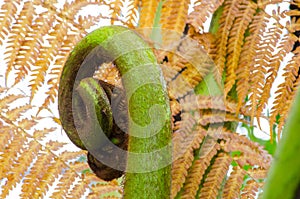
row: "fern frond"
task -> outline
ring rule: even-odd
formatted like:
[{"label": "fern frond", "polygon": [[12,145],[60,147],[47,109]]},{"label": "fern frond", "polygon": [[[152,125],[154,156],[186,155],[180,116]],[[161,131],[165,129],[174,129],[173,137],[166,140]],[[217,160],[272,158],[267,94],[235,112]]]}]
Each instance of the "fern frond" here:
[{"label": "fern frond", "polygon": [[282,40],[277,47],[278,51],[272,58],[270,65],[270,67],[267,72],[268,76],[267,76],[265,85],[263,88],[262,94],[260,99],[259,102],[256,113],[256,117],[258,121],[260,127],[260,123],[259,119],[264,108],[267,103],[270,96],[271,89],[276,77],[277,77],[277,73],[281,64],[283,60],[286,56],[292,49],[294,44],[297,39],[297,37],[291,34],[287,34]]},{"label": "fern frond", "polygon": [[186,77],[189,83],[193,86],[194,86],[198,85],[214,66],[214,62],[213,61],[202,48],[198,43],[197,40],[192,39],[189,37],[185,37],[181,40],[178,51],[179,52],[175,53],[184,59],[179,59],[179,63],[180,61],[185,67],[183,71],[180,73],[185,77]]},{"label": "fern frond", "polygon": [[244,176],[246,175],[246,171],[237,166],[235,167],[234,167],[232,172],[231,172],[230,176],[226,182],[225,186],[223,190],[222,198],[226,199],[239,198],[241,185],[243,184]]},{"label": "fern frond", "polygon": [[35,119],[31,118],[25,118],[21,120],[17,123],[17,125],[18,127],[23,130],[29,130],[38,123],[37,122]]},{"label": "fern frond", "polygon": [[0,176],[5,177],[11,168],[11,165],[15,162],[16,162],[18,156],[17,155],[22,152],[21,151],[25,150],[25,146],[23,145],[20,146],[20,143],[23,143],[27,141],[27,139],[20,135],[17,130],[11,127],[7,128],[1,128],[1,131],[6,130],[5,134],[6,134],[9,139],[5,140],[3,140],[2,145],[5,147],[1,148],[1,152],[3,152],[0,157]]},{"label": "fern frond", "polygon": [[170,96],[171,96],[176,99],[184,96],[189,92],[193,91],[194,87],[194,86],[190,84],[188,79],[181,75],[178,75],[173,81],[169,82],[168,87],[169,92]]},{"label": "fern frond", "polygon": [[50,197],[51,198],[62,198],[67,197],[67,195],[68,191],[73,184],[76,179],[77,175],[72,169],[66,169],[64,173],[60,176],[59,181],[59,182],[53,193]]},{"label": "fern frond", "polygon": [[239,63],[239,66],[236,72],[237,74],[237,91],[238,97],[237,114],[242,106],[243,104],[244,106],[246,96],[248,95],[250,88],[250,74],[251,70],[250,69],[254,64],[255,57],[260,44],[259,43],[261,39],[261,35],[267,30],[265,30],[271,16],[262,10],[261,10],[255,15],[253,20],[249,26],[249,34],[250,35],[245,38],[245,42],[241,52]]},{"label": "fern frond", "polygon": [[33,192],[34,194],[36,190],[42,177],[43,177],[43,173],[40,171],[44,171],[46,167],[47,169],[51,163],[51,161],[53,157],[46,152],[44,151],[39,151],[38,154],[38,159],[33,165],[30,169],[30,172],[24,178],[22,186],[22,192],[20,196],[24,198],[30,198],[32,195]]},{"label": "fern frond", "polygon": [[281,128],[284,123],[288,113],[291,100],[292,100],[295,95],[297,88],[298,90],[299,81],[299,77],[298,73],[299,69],[299,52],[300,48],[297,48],[294,52],[295,54],[283,70],[285,71],[283,75],[285,81],[281,84],[280,83],[278,90],[274,93],[278,95],[275,98],[274,105],[271,110],[270,123],[270,132],[272,132],[272,129],[274,123],[275,125],[277,115],[280,115],[280,124]]},{"label": "fern frond", "polygon": [[72,160],[79,157],[80,156],[86,155],[88,153],[84,151],[64,151],[59,155],[59,159],[63,162],[66,162],[70,160]]},{"label": "fern frond", "polygon": [[22,95],[18,95],[10,94],[8,95],[7,95],[1,99],[0,100],[0,109],[8,109],[9,105],[13,102],[18,99],[24,98],[24,96]]},{"label": "fern frond", "polygon": [[[1,134],[0,139],[0,148],[3,150],[6,146],[13,138],[13,129],[8,126],[5,126],[0,120],[0,130]],[[0,170],[0,175],[1,177],[2,170]],[[0,157],[0,162],[4,161],[3,160],[2,161]],[[3,156],[1,155],[0,155],[1,158]],[[3,152],[2,150],[1,152]],[[4,157],[3,159],[5,159]],[[4,133],[5,132],[7,133]]]},{"label": "fern frond", "polygon": [[0,11],[0,47],[3,43],[3,41],[7,35],[8,35],[11,30],[11,23],[15,18],[14,14],[15,15],[17,11],[17,8],[20,4],[20,0],[13,1],[9,0],[5,0],[3,5],[1,6]]},{"label": "fern frond", "polygon": [[117,85],[121,87],[122,87],[121,77],[119,72],[116,66],[111,62],[112,63],[106,63],[102,64],[100,68],[95,72],[94,77],[95,78],[105,81],[113,85]]},{"label": "fern frond", "polygon": [[21,114],[25,112],[27,110],[33,107],[29,104],[27,104],[25,105],[11,109],[6,112],[6,116],[11,120],[14,121],[21,116]]},{"label": "fern frond", "polygon": [[68,199],[78,198],[82,198],[84,195],[86,191],[87,187],[85,181],[84,181],[81,179],[79,179],[79,180],[74,187],[71,188],[68,193],[67,198]]},{"label": "fern frond", "polygon": [[[50,29],[55,20],[55,15],[51,12],[43,12],[34,20],[29,31],[27,33],[25,39],[16,56],[15,66],[24,66],[27,68],[35,64],[36,61],[40,52],[40,49],[43,44],[43,37]],[[43,83],[45,74],[48,67],[42,66],[44,67],[33,67],[32,71],[33,73],[30,77],[35,77],[34,80],[31,80],[32,84],[31,85],[31,99],[32,99],[38,88]]]},{"label": "fern frond", "polygon": [[201,111],[201,116],[198,121],[202,126],[205,126],[209,124],[220,123],[229,122],[240,121],[240,122],[244,121],[240,119],[234,114],[226,113],[225,111],[213,110],[204,110],[206,111]]},{"label": "fern frond", "polygon": [[194,29],[198,31],[198,30],[203,31],[204,29],[204,24],[207,20],[210,15],[210,14],[214,13],[216,9],[220,6],[221,6],[224,1],[224,0],[211,1],[209,0],[197,0],[194,4],[193,11],[189,14],[187,19],[187,23],[192,25]]},{"label": "fern frond", "polygon": [[192,92],[196,85],[201,81],[214,65],[213,61],[211,59],[207,54],[198,44],[198,42],[188,37],[185,37],[180,40],[172,43],[173,47],[166,54],[163,58],[167,57],[168,62],[163,64],[165,68],[172,67],[164,72],[171,71],[170,75],[168,79],[171,79],[168,84],[169,95],[173,98],[180,98],[186,95],[187,93]]},{"label": "fern frond", "polygon": [[110,2],[111,11],[112,9],[111,18],[111,24],[113,25],[116,20],[117,19],[119,18],[121,14],[121,10],[123,6],[123,2],[124,4],[123,0],[114,0],[111,4]]},{"label": "fern frond", "polygon": [[51,132],[55,131],[57,129],[54,127],[50,127],[52,128],[45,128],[41,130],[35,130],[32,136],[35,140],[39,141],[43,140],[46,136],[48,134]]},{"label": "fern frond", "polygon": [[151,28],[153,27],[156,10],[158,6],[158,0],[141,0],[141,7],[139,23],[139,28]]},{"label": "fern frond", "polygon": [[24,147],[24,151],[22,152],[22,156],[20,156],[12,165],[8,165],[10,166],[9,170],[14,172],[8,172],[3,175],[2,174],[3,179],[7,178],[7,181],[4,186],[0,187],[2,188],[1,198],[5,198],[8,194],[11,189],[16,186],[17,183],[21,182],[22,179],[25,173],[28,169],[30,165],[34,160],[41,149],[41,145],[34,141],[32,141],[27,144],[31,147]]},{"label": "fern frond", "polygon": [[249,169],[247,172],[250,177],[255,180],[261,180],[266,178],[267,176],[268,170],[263,169],[259,168],[255,168],[253,169]]},{"label": "fern frond", "polygon": [[[193,164],[189,170],[188,175],[184,184],[183,189],[184,190],[181,196],[183,198],[187,198],[185,199],[191,198],[195,198],[201,182],[204,176],[205,172],[209,166],[213,158],[217,153],[220,148],[220,146],[217,142],[217,144],[213,144],[213,147],[211,142],[207,142],[207,138],[206,137],[204,144],[201,145],[199,159],[195,160]],[[210,140],[215,143],[215,140],[211,139]]]},{"label": "fern frond", "polygon": [[215,46],[217,46],[215,57],[215,61],[214,59],[217,69],[216,67],[217,70],[215,75],[218,82],[221,82],[222,73],[223,73],[225,67],[226,55],[228,40],[228,39],[231,27],[232,28],[236,14],[236,13],[240,13],[239,12],[238,8],[241,3],[241,1],[237,0],[225,0],[223,5],[224,5],[223,11],[219,21],[220,26],[216,34],[216,43],[219,44]]},{"label": "fern frond", "polygon": [[258,183],[254,180],[248,180],[244,188],[241,193],[241,199],[255,199],[259,188],[260,187]]},{"label": "fern frond", "polygon": [[174,149],[177,150],[173,152],[175,159],[172,164],[173,165],[172,170],[172,179],[171,198],[174,198],[182,186],[185,181],[186,177],[188,174],[188,170],[192,164],[192,163],[194,159],[194,155],[193,151],[198,148],[199,148],[201,142],[206,133],[207,132],[199,129],[200,128],[195,128],[197,129],[195,130],[188,135],[186,135],[183,133],[179,131],[175,132],[173,139]]},{"label": "fern frond", "polygon": [[221,152],[222,153],[219,153],[214,162],[207,176],[204,181],[203,186],[201,189],[200,193],[199,198],[217,198],[217,196],[223,180],[226,176],[227,171],[231,162],[231,157],[226,154]]},{"label": "fern frond", "polygon": [[212,109],[229,112],[230,113],[235,113],[236,107],[236,103],[234,102],[228,101],[230,100],[224,101],[224,100],[223,96],[218,96],[214,97],[210,96],[188,95],[187,96],[183,98],[179,101],[183,111],[188,111],[204,109]]},{"label": "fern frond", "polygon": [[[65,39],[62,42],[61,47],[58,51],[53,65],[50,70],[49,75],[50,77],[47,83],[50,86],[48,91],[46,91],[47,96],[44,101],[42,105],[40,107],[38,111],[38,113],[43,109],[48,107],[49,104],[54,102],[57,95],[59,80],[60,74],[61,76],[62,67],[61,67],[66,61],[68,57],[68,55],[73,48],[73,47],[82,37],[80,33],[80,31],[78,34],[70,35]],[[45,64],[43,60],[41,59],[42,60],[38,61],[39,65],[43,66]]]},{"label": "fern frond", "polygon": [[[114,192],[121,193],[122,193],[122,191],[120,187],[116,185],[118,184],[113,182],[108,184],[107,183],[103,184],[104,183],[98,183],[94,185],[92,185],[92,191],[88,196],[89,199],[92,198],[99,198],[99,196],[110,193]],[[117,198],[119,197],[114,197]]]},{"label": "fern frond", "polygon": [[140,0],[132,0],[129,2],[128,9],[129,9],[126,17],[126,22],[129,26],[130,27],[132,28],[137,26],[138,22],[139,13],[138,10],[140,6]]},{"label": "fern frond", "polygon": [[[268,26],[265,32],[262,36],[261,42],[259,42],[257,50],[256,49],[257,56],[255,56],[253,64],[250,69],[251,73],[250,74],[250,83],[251,87],[250,90],[251,94],[249,98],[251,105],[251,119],[252,123],[257,110],[257,106],[259,105],[263,89],[265,85],[265,77],[267,73],[267,69],[275,50],[277,42],[279,42],[283,29],[283,25],[281,25],[279,19],[272,25]],[[274,16],[272,19],[276,19]]]},{"label": "fern frond", "polygon": [[[20,48],[25,40],[26,33],[30,30],[30,26],[32,22],[33,18],[34,13],[35,15],[35,10],[31,1],[26,1],[28,2],[25,2],[23,7],[21,11],[16,20],[16,21],[11,28],[10,35],[8,38],[8,46],[5,53],[6,57],[5,60],[7,64],[7,67],[5,75],[5,79],[7,82],[8,76],[14,66],[17,54],[18,53]],[[26,65],[28,66],[18,66],[17,69],[17,74],[18,74],[15,80],[14,84],[18,83],[25,75],[27,75],[30,70],[30,66]]]},{"label": "fern frond", "polygon": [[181,112],[181,120],[180,120],[175,123],[175,127],[174,127],[173,131],[177,131],[179,129],[186,134],[189,134],[192,130],[192,128],[196,125],[197,121],[197,120],[192,114],[187,112],[183,112],[182,114]]},{"label": "fern frond", "polygon": [[45,171],[41,177],[41,181],[39,181],[39,184],[36,190],[35,189],[34,197],[39,198],[45,195],[45,194],[48,190],[50,186],[52,186],[55,181],[63,170],[65,166],[63,162],[56,158],[55,157],[48,167],[47,167],[43,170]]},{"label": "fern frond", "polygon": [[224,91],[225,97],[227,94],[232,88],[237,78],[236,75],[236,69],[238,68],[238,64],[244,40],[244,35],[256,11],[257,6],[254,2],[246,0],[247,1],[242,1],[242,4],[238,5],[238,10],[239,10],[236,14],[235,12],[236,18],[235,20],[234,20],[232,29],[230,30],[228,43],[227,48],[227,52],[228,58],[227,56],[226,71],[226,77]]},{"label": "fern frond", "polygon": [[222,145],[223,150],[229,153],[232,152],[236,151],[240,151],[241,152],[241,156],[235,158],[238,164],[242,167],[246,165],[258,166],[265,169],[268,169],[270,165],[272,158],[270,154],[264,150],[262,146],[255,142],[250,141],[249,139],[244,136],[241,136],[236,133],[229,132],[225,130],[217,137],[224,139],[226,143]]},{"label": "fern frond", "polygon": [[183,32],[186,24],[187,17],[188,7],[190,3],[190,0],[167,0],[163,2],[163,4],[160,21],[162,32],[162,36],[163,46],[167,46],[173,42],[179,40],[182,35]]}]

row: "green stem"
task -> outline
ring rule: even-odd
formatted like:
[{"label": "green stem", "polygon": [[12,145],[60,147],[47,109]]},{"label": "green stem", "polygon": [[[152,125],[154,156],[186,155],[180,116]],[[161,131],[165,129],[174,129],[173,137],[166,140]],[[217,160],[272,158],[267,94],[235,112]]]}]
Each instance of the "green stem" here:
[{"label": "green stem", "polygon": [[299,132],[300,126],[300,93],[298,90],[297,96],[293,104],[287,123],[286,123],[282,139],[281,139],[275,153],[274,159],[271,166],[264,189],[263,199],[283,199],[281,198],[290,199],[297,198],[295,196],[296,192],[299,187],[300,183],[300,160],[299,156],[300,148],[300,136]]},{"label": "green stem", "polygon": [[85,149],[76,130],[73,119],[72,104],[73,89],[76,88],[81,80],[87,77],[92,77],[96,68],[104,62],[108,62],[113,61],[120,72],[126,94],[126,98],[128,106],[129,130],[128,157],[127,162],[124,192],[124,198],[169,198],[170,193],[171,171],[171,116],[168,97],[164,80],[160,68],[152,51],[144,41],[138,35],[124,27],[118,26],[108,26],[96,30],[85,37],[76,45],[65,65],[61,77],[59,91],[59,111],[63,127],[72,141],[78,146]]}]

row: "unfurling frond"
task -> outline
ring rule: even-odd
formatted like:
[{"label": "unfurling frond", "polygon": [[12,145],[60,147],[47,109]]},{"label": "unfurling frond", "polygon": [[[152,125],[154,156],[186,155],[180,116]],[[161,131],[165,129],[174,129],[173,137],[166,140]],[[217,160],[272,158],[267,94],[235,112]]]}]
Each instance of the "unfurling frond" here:
[{"label": "unfurling frond", "polygon": [[[300,48],[296,46],[299,39],[295,32],[299,30],[299,11],[292,10],[288,12],[276,9],[269,13],[269,6],[282,2],[278,0],[181,0],[71,0],[59,5],[57,0],[4,0],[0,5],[0,50],[4,56],[0,57],[0,61],[4,60],[0,72],[0,118],[0,173],[1,183],[0,198],[6,198],[20,185],[21,198],[41,198],[51,196],[51,198],[122,198],[123,190],[120,180],[104,181],[100,179],[89,169],[84,151],[69,151],[66,144],[59,139],[64,135],[56,108],[57,95],[62,68],[76,43],[96,27],[105,24],[121,24],[137,31],[152,47],[166,82],[172,115],[172,179],[171,198],[256,198],[262,186],[272,159],[262,146],[235,132],[238,123],[250,124],[255,116],[260,127],[259,117],[270,107],[270,136],[276,123],[279,133],[284,125],[292,102],[299,85]],[[122,79],[114,62],[102,64],[93,77],[122,87]],[[221,91],[214,95],[197,94],[197,87],[205,82],[209,90],[214,91],[214,86],[206,82],[207,77],[211,77]],[[270,105],[270,99],[282,69],[284,80],[275,90],[275,100]],[[81,11],[94,7],[99,11],[86,15]],[[209,33],[205,26],[210,23]],[[291,24],[287,22],[291,16]],[[107,13],[101,12],[107,8]],[[2,86],[12,86],[7,89]]]}]

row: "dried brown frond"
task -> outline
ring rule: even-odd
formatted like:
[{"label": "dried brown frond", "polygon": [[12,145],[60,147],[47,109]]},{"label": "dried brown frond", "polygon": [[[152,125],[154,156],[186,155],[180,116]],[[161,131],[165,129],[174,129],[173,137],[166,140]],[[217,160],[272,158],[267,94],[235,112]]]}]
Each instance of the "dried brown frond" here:
[{"label": "dried brown frond", "polygon": [[286,56],[292,49],[294,44],[297,37],[291,34],[287,33],[287,34],[278,45],[276,48],[277,48],[278,52],[274,55],[273,56],[267,72],[268,76],[267,76],[265,85],[264,85],[262,93],[261,98],[259,101],[259,104],[257,108],[256,115],[257,120],[258,118],[259,125],[260,127],[260,124],[259,119],[270,97],[271,89],[276,77],[279,70],[280,65]]},{"label": "dried brown frond", "polygon": [[246,175],[246,171],[238,166],[234,167],[233,166],[233,170],[227,180],[223,190],[222,197],[222,198],[226,199],[239,198],[240,194],[240,189],[243,183],[244,177]]},{"label": "dried brown frond", "polygon": [[15,18],[14,14],[15,15],[17,11],[17,8],[20,4],[20,0],[17,1],[5,0],[3,5],[1,6],[0,11],[0,47],[3,43],[3,41],[7,35],[8,35],[11,30],[11,24],[13,20]]},{"label": "dried brown frond", "polygon": [[196,40],[201,47],[202,48],[203,48],[206,53],[207,51],[207,53],[211,59],[214,59],[214,50],[216,47],[215,36],[211,33],[203,33],[197,32],[197,31],[193,26],[189,26],[188,32],[188,36],[190,37],[194,40]]},{"label": "dried brown frond", "polygon": [[[17,55],[20,49],[20,48],[25,40],[26,33],[30,30],[30,26],[32,22],[35,11],[33,4],[31,1],[26,1],[28,2],[25,2],[20,13],[17,18],[16,23],[13,24],[10,31],[10,35],[8,38],[8,46],[6,49],[6,53],[5,51],[6,58],[5,58],[7,65],[5,76],[6,82],[8,77],[8,76],[12,69],[13,69]],[[30,65],[19,65],[17,68],[17,76],[15,79],[15,84],[19,82],[26,75],[27,75],[30,70]]]},{"label": "dried brown frond", "polygon": [[182,108],[183,111],[189,111],[203,109],[212,109],[229,112],[230,113],[235,113],[236,103],[228,100],[226,101],[225,102],[223,96],[207,96],[191,95],[187,95],[187,96],[181,99],[180,100],[180,104]]},{"label": "dried brown frond", "polygon": [[249,79],[250,77],[250,83],[251,87],[250,90],[251,94],[249,98],[251,105],[251,114],[252,122],[257,110],[257,106],[260,104],[260,100],[262,95],[263,88],[265,85],[265,78],[267,73],[267,69],[274,53],[276,48],[277,43],[280,39],[283,30],[283,26],[280,22],[278,17],[271,17],[277,21],[273,25],[269,25],[262,36],[263,40],[259,43],[256,51],[256,55],[253,64],[250,68],[251,73]]},{"label": "dried brown frond", "polygon": [[188,135],[181,131],[177,131],[174,133],[173,140],[173,149],[176,151],[173,151],[173,158],[175,158],[172,164],[172,181],[171,198],[174,198],[182,186],[185,181],[185,179],[188,174],[188,170],[192,164],[192,163],[194,159],[194,153],[193,153],[195,149],[199,148],[200,144],[201,143],[203,138],[206,134],[206,131],[198,127]]},{"label": "dried brown frond", "polygon": [[255,180],[261,180],[266,178],[267,176],[268,170],[267,170],[260,168],[255,168],[253,169],[249,169],[247,172],[250,177]]},{"label": "dried brown frond", "polygon": [[203,31],[204,29],[204,24],[207,20],[210,14],[214,13],[219,6],[221,6],[224,1],[224,0],[211,1],[209,0],[197,0],[194,4],[193,11],[189,14],[187,19],[187,23],[192,25],[195,30],[200,31],[198,30]]},{"label": "dried brown frond", "polygon": [[[206,138],[200,149],[200,156],[199,159],[195,160],[193,164],[189,170],[189,172],[183,187],[183,192],[181,196],[183,198],[195,198],[201,182],[204,176],[206,170],[211,163],[211,162],[213,158],[217,153],[221,146],[217,143],[212,145]],[[211,139],[213,142],[215,142],[215,140]]]},{"label": "dried brown frond", "polygon": [[280,84],[278,89],[275,93],[277,94],[275,98],[274,105],[271,110],[270,123],[270,132],[272,132],[272,127],[274,123],[275,125],[277,115],[280,115],[279,134],[281,129],[281,128],[285,122],[286,117],[290,107],[292,99],[293,99],[298,88],[299,82],[299,77],[298,73],[299,67],[299,52],[300,48],[298,48],[294,51],[294,55],[284,69],[284,73],[283,76],[285,81],[284,82]]},{"label": "dried brown frond", "polygon": [[[104,195],[106,195],[108,198],[110,195],[110,193],[113,197],[111,198],[121,198],[122,190],[121,188],[116,181],[112,181],[111,183],[98,183],[94,185],[92,185],[92,191],[93,192],[89,193],[88,198],[99,198],[99,196]],[[119,193],[119,197],[116,196],[117,195],[112,193]]]},{"label": "dried brown frond", "polygon": [[[168,52],[157,52],[162,63],[165,73],[171,72],[167,75],[168,83],[168,88],[170,97],[176,99],[184,96],[190,92],[193,92],[194,89],[205,76],[214,65],[213,61],[211,59],[199,44],[197,40],[195,40],[187,36],[177,41],[173,41],[172,45]],[[169,61],[164,62],[165,58]]]},{"label": "dried brown frond", "polygon": [[226,0],[223,5],[224,5],[221,17],[220,16],[219,25],[220,23],[218,30],[216,34],[216,44],[217,42],[216,48],[217,46],[215,57],[216,70],[216,74],[215,75],[218,82],[222,82],[221,81],[222,74],[225,68],[227,47],[229,35],[235,19],[235,17],[239,11],[239,5],[243,2],[239,0]]},{"label": "dried brown frond", "polygon": [[102,80],[109,83],[113,85],[117,85],[121,87],[122,82],[121,81],[121,77],[119,72],[115,65],[112,63],[105,63],[103,64],[102,64],[96,72],[95,71],[94,77],[98,79]]},{"label": "dried brown frond", "polygon": [[241,199],[255,199],[259,188],[259,183],[258,183],[254,180],[250,180],[248,181],[247,181],[246,185],[242,191],[241,194]]},{"label": "dried brown frond", "polygon": [[[26,34],[25,40],[18,53],[15,62],[15,66],[21,66],[23,65],[29,68],[29,66],[35,64],[38,58],[39,53],[41,48],[43,44],[43,36],[50,30],[53,23],[55,19],[54,13],[50,12],[42,12],[33,22],[31,26],[31,30]],[[48,68],[46,64],[41,66],[38,65],[32,69],[33,74],[32,75],[33,79],[30,81],[32,82],[31,87],[31,100],[38,89],[44,82],[45,74]]]},{"label": "dried brown frond", "polygon": [[203,49],[205,47],[198,44],[197,40],[194,40],[187,36],[182,39],[180,43],[178,51],[179,52],[175,53],[183,58],[183,60],[180,60],[185,67],[181,74],[186,78],[191,85],[195,87],[203,79],[214,66],[214,63],[212,59],[208,56],[207,52]]},{"label": "dried brown frond", "polygon": [[249,26],[249,36],[245,38],[245,42],[242,49],[239,62],[239,67],[236,72],[237,74],[237,89],[238,99],[237,112],[239,112],[241,107],[244,105],[246,96],[248,95],[250,88],[250,75],[251,71],[250,67],[254,65],[255,57],[257,55],[257,51],[259,48],[260,36],[265,30],[270,17],[267,13],[262,10],[255,15],[253,20],[251,24]]},{"label": "dried brown frond", "polygon": [[227,152],[231,152],[240,151],[241,155],[233,159],[242,167],[246,165],[258,166],[264,169],[268,169],[270,165],[271,161],[271,156],[268,152],[264,150],[262,146],[257,143],[250,140],[244,136],[242,136],[236,133],[229,132],[225,130],[221,134],[217,135],[219,139],[224,139],[226,142],[222,145],[222,149]]},{"label": "dried brown frond", "polygon": [[116,22],[117,20],[120,16],[121,14],[121,10],[123,6],[124,2],[124,0],[115,0],[111,3],[110,4],[110,8],[111,8],[110,10],[112,11],[111,16],[111,24],[114,24],[115,20]]},{"label": "dried brown frond", "polygon": [[[157,0],[141,0],[141,8],[139,22],[139,28],[152,28],[154,23],[154,19],[155,17],[156,11],[159,1]],[[148,34],[147,36],[149,36]]]},{"label": "dried brown frond", "polygon": [[162,40],[163,46],[167,46],[171,44],[172,44],[172,42],[180,40],[186,24],[188,8],[189,6],[190,0],[167,0],[163,2],[163,4],[161,14],[160,21],[162,32]]},{"label": "dried brown frond", "polygon": [[126,18],[126,23],[127,23],[129,27],[133,28],[137,26],[138,22],[139,14],[138,10],[140,6],[140,0],[131,0],[129,3],[128,8],[129,8]]},{"label": "dried brown frond", "polygon": [[[6,198],[12,188],[16,186],[17,183],[21,182],[23,176],[28,169],[30,165],[34,160],[41,148],[41,145],[36,142],[32,141],[27,144],[31,147],[24,147],[24,151],[22,151],[22,155],[18,158],[16,162],[14,162],[10,165],[9,170],[14,172],[9,172],[3,173],[5,174],[0,177],[4,177],[1,179],[7,179],[6,185],[1,187],[2,189],[1,198]],[[20,144],[17,145],[20,146]]]},{"label": "dried brown frond", "polygon": [[239,12],[235,13],[236,17],[230,30],[227,48],[227,54],[226,73],[226,77],[224,90],[225,96],[230,91],[235,83],[237,78],[236,75],[236,71],[238,67],[239,60],[244,40],[244,36],[250,22],[251,22],[256,11],[257,6],[254,2],[246,0],[241,2],[243,3],[238,5],[238,11]]},{"label": "dried brown frond", "polygon": [[181,115],[181,120],[177,121],[176,121],[173,131],[177,131],[179,129],[185,133],[185,134],[189,134],[192,130],[193,128],[197,123],[197,118],[195,118],[192,114],[187,112],[183,112]]},{"label": "dried brown frond", "polygon": [[[73,48],[74,45],[82,38],[81,34],[77,33],[79,34],[70,35],[62,42],[60,51],[59,49],[55,58],[54,64],[52,65],[49,73],[48,74],[50,77],[47,83],[50,86],[48,91],[46,91],[47,96],[45,99],[43,103],[40,107],[38,111],[38,113],[43,109],[47,108],[49,104],[54,102],[57,96],[59,80],[62,71],[62,67],[66,61],[68,57],[68,55]],[[41,60],[36,63],[42,66],[45,64],[43,59],[39,59]]]},{"label": "dried brown frond", "polygon": [[214,162],[207,176],[204,181],[203,186],[200,191],[199,199],[200,198],[217,198],[219,191],[220,188],[223,180],[226,176],[227,171],[231,162],[231,157],[225,153],[220,152],[218,155],[214,161]]},{"label": "dried brown frond", "polygon": [[205,110],[201,111],[199,120],[197,121],[203,126],[205,126],[209,124],[219,123],[230,122],[235,122],[237,121],[244,122],[244,121],[236,116],[236,114],[226,113],[225,111],[215,110]]}]

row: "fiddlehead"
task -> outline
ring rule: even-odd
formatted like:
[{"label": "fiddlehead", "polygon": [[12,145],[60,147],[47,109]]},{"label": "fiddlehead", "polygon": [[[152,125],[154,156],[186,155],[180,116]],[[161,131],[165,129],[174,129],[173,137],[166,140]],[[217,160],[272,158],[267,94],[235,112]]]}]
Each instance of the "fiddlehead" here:
[{"label": "fiddlehead", "polygon": [[[101,28],[91,33],[76,45],[69,57],[64,67],[60,81],[59,94],[59,111],[63,127],[72,141],[79,147],[83,149],[87,149],[96,159],[103,161],[101,151],[103,147],[109,142],[110,131],[106,132],[106,130],[99,126],[98,121],[106,121],[106,127],[109,129],[115,127],[110,125],[112,120],[106,118],[109,113],[101,107],[99,112],[97,103],[101,101],[107,104],[107,100],[99,100],[93,92],[88,92],[94,90],[98,87],[94,80],[90,80],[98,66],[105,62],[109,62],[113,61],[119,70],[122,77],[122,81],[126,95],[125,101],[128,106],[128,131],[129,135],[128,146],[128,153],[115,146],[115,144],[110,145],[116,152],[118,157],[123,157],[128,154],[126,168],[125,193],[124,198],[153,198],[153,190],[156,190],[155,197],[160,198],[168,198],[170,189],[171,137],[171,116],[169,102],[163,77],[154,55],[152,51],[144,41],[135,33],[123,27],[117,26],[110,26]],[[113,168],[119,170],[125,169],[122,165],[119,165],[114,161],[103,162]],[[85,104],[87,112],[88,117],[82,117],[78,111],[82,111],[82,108],[75,108],[79,105]],[[75,120],[85,120],[85,118],[89,119],[81,126],[77,126]],[[91,87],[83,85],[92,83],[93,89],[88,91]],[[89,162],[93,162],[91,157]]]}]

